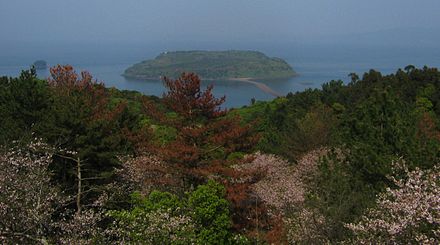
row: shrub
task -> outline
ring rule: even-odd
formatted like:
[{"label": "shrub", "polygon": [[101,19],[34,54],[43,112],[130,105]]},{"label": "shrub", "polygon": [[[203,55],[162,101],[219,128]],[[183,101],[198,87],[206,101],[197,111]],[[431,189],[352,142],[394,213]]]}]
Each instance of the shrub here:
[{"label": "shrub", "polygon": [[144,197],[138,193],[132,194],[132,202],[133,208],[130,210],[114,210],[108,212],[108,216],[115,220],[107,232],[112,238],[121,242],[149,244],[245,244],[246,239],[239,236],[233,236],[230,230],[231,224],[229,213],[229,205],[226,199],[224,199],[225,191],[223,186],[213,181],[209,181],[206,185],[199,185],[194,192],[189,193],[187,198],[179,199],[176,195],[166,192],[152,191],[148,197]]},{"label": "shrub", "polygon": [[224,199],[225,191],[224,187],[211,180],[205,185],[199,186],[190,196],[188,200],[188,206],[193,213],[193,219],[197,227],[197,242],[201,244],[225,244],[231,237],[230,231],[231,223],[229,213],[229,205],[226,199]]}]

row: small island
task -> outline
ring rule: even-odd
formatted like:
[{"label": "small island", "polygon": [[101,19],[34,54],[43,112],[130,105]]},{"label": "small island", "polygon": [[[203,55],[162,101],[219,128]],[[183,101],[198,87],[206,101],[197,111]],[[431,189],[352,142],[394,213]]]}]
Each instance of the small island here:
[{"label": "small island", "polygon": [[279,58],[271,58],[260,52],[254,51],[177,51],[175,52],[164,52],[152,60],[147,60],[132,66],[125,70],[123,76],[127,78],[134,79],[157,80],[164,76],[173,78],[177,78],[182,72],[196,72],[202,79],[209,80],[237,80],[244,79],[248,80],[253,79],[276,79],[293,77],[297,74],[287,62]]},{"label": "small island", "polygon": [[34,62],[33,65],[36,68],[34,69],[42,70],[47,69],[47,62],[44,60],[38,60]]}]

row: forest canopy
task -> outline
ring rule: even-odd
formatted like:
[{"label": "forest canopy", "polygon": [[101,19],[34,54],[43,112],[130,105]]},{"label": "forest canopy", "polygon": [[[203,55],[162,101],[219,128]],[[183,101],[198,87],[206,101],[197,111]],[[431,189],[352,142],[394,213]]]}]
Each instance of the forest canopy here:
[{"label": "forest canopy", "polygon": [[24,71],[16,78],[0,77],[0,239],[1,243],[42,244],[225,244],[323,244],[383,243],[398,244],[436,244],[440,239],[439,165],[440,161],[440,72],[436,68],[408,66],[386,76],[373,69],[362,75],[350,74],[351,82],[329,81],[319,89],[309,89],[265,102],[258,101],[242,108],[225,109],[221,106],[227,98],[215,98],[212,93],[213,87],[201,88],[201,78],[195,73],[184,73],[163,80],[167,90],[162,98],[106,87],[87,72],[78,73],[70,66],[51,67],[51,77],[46,80],[37,78],[35,70]]}]

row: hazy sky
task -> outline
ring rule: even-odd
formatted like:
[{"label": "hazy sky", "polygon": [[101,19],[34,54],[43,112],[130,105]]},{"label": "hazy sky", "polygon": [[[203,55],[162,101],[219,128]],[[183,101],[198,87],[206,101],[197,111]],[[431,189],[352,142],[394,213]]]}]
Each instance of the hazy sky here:
[{"label": "hazy sky", "polygon": [[254,0],[102,0],[0,0],[0,19],[1,41],[6,42],[104,42],[146,42],[205,41],[269,42],[280,40],[286,42],[318,39],[322,37],[381,31],[390,29],[415,28],[439,29],[440,17],[440,0],[269,0],[264,1]]}]

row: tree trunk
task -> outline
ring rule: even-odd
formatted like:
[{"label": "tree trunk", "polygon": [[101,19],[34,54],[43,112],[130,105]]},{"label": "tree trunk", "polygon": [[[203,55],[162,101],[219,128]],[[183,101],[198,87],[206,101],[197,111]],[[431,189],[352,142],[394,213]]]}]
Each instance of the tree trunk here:
[{"label": "tree trunk", "polygon": [[80,214],[81,212],[81,203],[82,185],[81,168],[81,163],[80,158],[77,158],[77,176],[78,180],[77,195],[76,206],[77,204],[77,214]]}]

